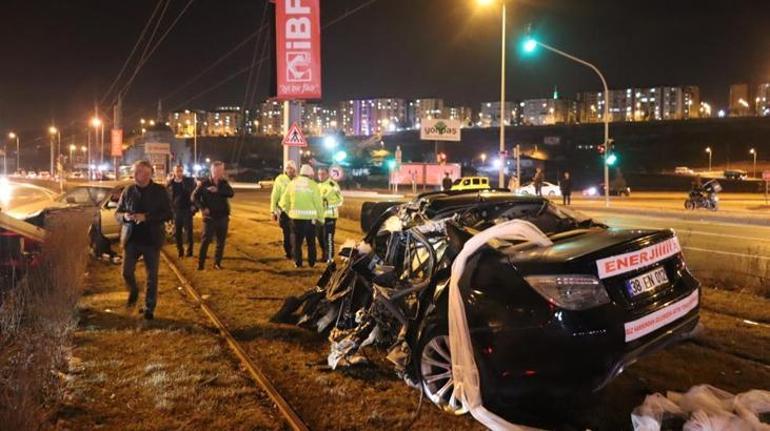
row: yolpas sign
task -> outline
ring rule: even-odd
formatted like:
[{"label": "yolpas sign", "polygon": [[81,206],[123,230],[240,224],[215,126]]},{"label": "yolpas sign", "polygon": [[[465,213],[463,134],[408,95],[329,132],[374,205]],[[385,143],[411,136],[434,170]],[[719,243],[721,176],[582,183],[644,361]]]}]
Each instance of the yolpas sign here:
[{"label": "yolpas sign", "polygon": [[462,122],[458,120],[440,119],[421,119],[420,130],[420,140],[447,141],[461,141],[461,130]]}]

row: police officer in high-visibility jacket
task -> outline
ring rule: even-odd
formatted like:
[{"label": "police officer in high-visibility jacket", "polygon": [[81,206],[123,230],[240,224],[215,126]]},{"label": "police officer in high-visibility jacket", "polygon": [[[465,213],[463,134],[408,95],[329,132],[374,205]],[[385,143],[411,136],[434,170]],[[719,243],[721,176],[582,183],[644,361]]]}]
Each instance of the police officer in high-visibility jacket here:
[{"label": "police officer in high-visibility jacket", "polygon": [[301,166],[299,175],[290,182],[278,204],[288,215],[291,220],[294,235],[292,253],[296,267],[302,267],[302,243],[306,240],[308,248],[308,256],[307,260],[310,267],[314,266],[316,262],[315,229],[315,224],[321,222],[324,218],[324,211],[318,184],[313,180],[314,176],[313,168],[306,164]]},{"label": "police officer in high-visibility jacket", "polygon": [[317,226],[318,239],[322,249],[322,261],[327,262],[332,261],[334,256],[334,238],[336,227],[336,221],[338,217],[338,208],[343,204],[343,197],[339,186],[337,182],[330,178],[328,169],[319,167],[318,171],[319,187],[324,208],[324,220],[322,225]]},{"label": "police officer in high-visibility jacket", "polygon": [[270,210],[274,221],[278,221],[283,233],[283,247],[286,259],[292,259],[292,235],[291,222],[287,213],[279,206],[279,202],[286,189],[291,181],[296,175],[296,164],[292,161],[288,161],[285,166],[284,172],[276,177],[273,184],[270,203]]}]

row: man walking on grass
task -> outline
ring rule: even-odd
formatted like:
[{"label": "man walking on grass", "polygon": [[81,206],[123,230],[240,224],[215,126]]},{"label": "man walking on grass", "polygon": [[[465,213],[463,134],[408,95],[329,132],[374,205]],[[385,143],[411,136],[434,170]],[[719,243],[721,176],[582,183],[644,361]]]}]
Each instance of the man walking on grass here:
[{"label": "man walking on grass", "polygon": [[133,168],[134,184],[127,186],[121,194],[115,216],[121,226],[121,244],[124,253],[122,271],[122,275],[129,291],[127,307],[132,308],[138,300],[138,289],[135,276],[136,263],[141,256],[144,260],[146,277],[145,307],[141,311],[147,320],[153,319],[157,301],[157,288],[160,250],[165,240],[164,223],[172,218],[172,214],[169,197],[164,187],[152,181],[153,166],[145,160],[134,163]]},{"label": "man walking on grass", "polygon": [[208,248],[214,237],[216,237],[216,245],[214,269],[221,271],[224,248],[229,225],[230,206],[228,200],[234,196],[234,192],[232,188],[224,177],[224,162],[216,161],[211,164],[211,177],[199,182],[192,196],[192,200],[202,212],[204,224],[197,269],[203,271]]},{"label": "man walking on grass", "polygon": [[285,164],[284,173],[280,174],[275,178],[271,194],[270,207],[270,211],[274,221],[278,221],[283,233],[283,247],[285,256],[288,260],[292,258],[293,235],[291,225],[291,220],[289,216],[279,205],[280,200],[292,179],[296,176],[296,166],[294,162],[290,160]]},{"label": "man walking on grass", "polygon": [[191,196],[196,186],[193,178],[184,175],[184,169],[182,165],[177,165],[174,169],[173,179],[169,180],[166,187],[170,196],[174,217],[174,221],[175,239],[179,257],[181,258],[185,255],[184,250],[184,238],[188,242],[186,256],[190,258],[193,254],[193,216],[195,208],[191,200]]}]

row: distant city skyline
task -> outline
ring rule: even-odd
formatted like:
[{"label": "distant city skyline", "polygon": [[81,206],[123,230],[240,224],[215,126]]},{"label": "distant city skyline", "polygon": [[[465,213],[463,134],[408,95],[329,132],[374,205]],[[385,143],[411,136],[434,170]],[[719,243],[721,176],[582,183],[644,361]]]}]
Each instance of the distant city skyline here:
[{"label": "distant city skyline", "polygon": [[[770,8],[756,7],[753,2],[651,0],[640,4],[605,0],[517,0],[509,10],[509,66],[507,98],[520,100],[547,96],[555,85],[565,94],[599,90],[599,84],[590,71],[543,52],[523,59],[515,47],[529,26],[542,40],[595,62],[604,72],[612,88],[694,85],[701,89],[701,98],[717,109],[729,109],[731,84],[747,83],[751,91],[770,78],[770,38],[766,37],[765,24],[770,18]],[[499,11],[480,9],[473,0],[379,0],[323,29],[324,97],[321,103],[327,105],[343,100],[382,97],[419,98],[441,97],[455,106],[473,106],[499,97]],[[8,43],[3,48],[4,67],[0,72],[0,130],[42,129],[51,122],[63,125],[85,123],[93,111],[94,99],[100,99],[115,77],[156,3],[151,0],[86,4],[45,0],[31,1],[9,0],[0,34]],[[192,4],[140,72],[125,99],[125,116],[152,115],[158,99],[163,99],[165,109],[233,104],[243,105],[249,73],[242,73],[225,82],[226,78],[249,67],[256,46],[252,39],[185,88],[181,87],[254,32],[262,21],[264,2],[251,0],[210,1],[200,0]],[[364,1],[325,0],[322,4],[322,21],[329,24]],[[259,80],[251,91],[258,101],[270,95],[267,68],[263,68]],[[165,30],[187,2],[173,1],[160,31]],[[46,29],[57,28],[59,36],[52,38]]]}]

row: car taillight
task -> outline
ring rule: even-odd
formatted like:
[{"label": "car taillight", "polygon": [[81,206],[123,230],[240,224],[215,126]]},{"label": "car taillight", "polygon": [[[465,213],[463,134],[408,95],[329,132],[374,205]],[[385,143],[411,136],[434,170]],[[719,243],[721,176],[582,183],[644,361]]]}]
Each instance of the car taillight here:
[{"label": "car taillight", "polygon": [[536,275],[524,277],[530,286],[548,301],[561,308],[572,310],[582,310],[609,303],[610,299],[601,281],[591,275],[571,275]]}]

